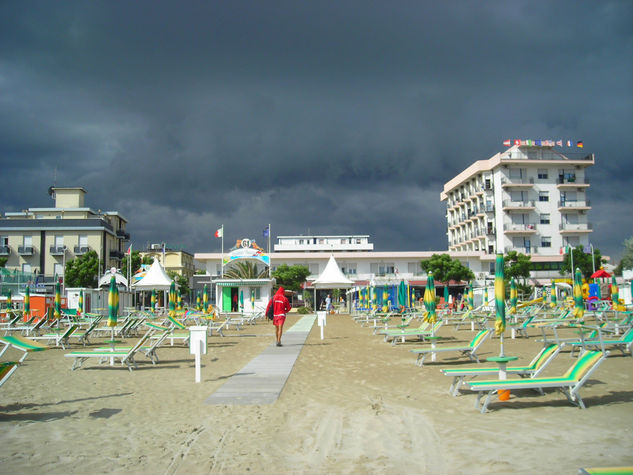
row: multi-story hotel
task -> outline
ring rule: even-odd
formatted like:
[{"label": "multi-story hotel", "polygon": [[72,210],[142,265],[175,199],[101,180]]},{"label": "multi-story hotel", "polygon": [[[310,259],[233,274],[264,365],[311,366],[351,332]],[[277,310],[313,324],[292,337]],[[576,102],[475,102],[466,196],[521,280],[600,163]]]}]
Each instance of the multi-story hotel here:
[{"label": "multi-story hotel", "polygon": [[91,250],[96,251],[102,264],[101,273],[111,267],[120,267],[120,262],[124,255],[130,236],[126,229],[127,220],[116,211],[95,211],[84,206],[86,190],[80,187],[51,187],[50,193],[55,202],[55,206],[50,208],[31,208],[18,212],[6,212],[0,218],[0,256],[7,258],[6,268],[19,270],[25,273],[43,276],[45,281],[51,281],[56,276],[63,276],[66,262]]},{"label": "multi-story hotel", "polygon": [[163,243],[151,244],[147,250],[140,251],[139,255],[143,258],[147,256],[151,258],[156,258],[162,264],[166,271],[174,271],[176,274],[185,277],[190,283],[195,272],[194,259],[193,254],[183,250],[172,249],[168,247]]},{"label": "multi-story hotel", "polygon": [[549,147],[523,146],[513,146],[505,151],[485,160],[477,161],[444,185],[440,200],[446,201],[449,251],[476,252],[491,255],[497,252],[507,253],[512,250],[532,256],[534,261],[557,263],[562,262],[562,250],[567,246],[589,245],[589,234],[593,231],[587,215],[591,207],[587,195],[589,184],[585,170],[594,164],[594,154],[576,153],[563,154]]}]

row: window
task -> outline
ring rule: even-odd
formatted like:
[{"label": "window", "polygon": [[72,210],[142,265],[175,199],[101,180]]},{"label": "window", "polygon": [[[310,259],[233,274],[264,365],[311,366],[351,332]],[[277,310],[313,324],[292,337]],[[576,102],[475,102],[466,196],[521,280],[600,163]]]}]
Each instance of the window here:
[{"label": "window", "polygon": [[320,238],[318,241],[319,244],[325,244],[325,239]]},{"label": "window", "polygon": [[419,262],[409,262],[408,265],[408,273],[415,275],[419,275],[421,272],[421,266]]},{"label": "window", "polygon": [[341,271],[346,275],[356,275],[357,273],[357,269],[356,264],[342,264]]},{"label": "window", "polygon": [[361,239],[359,238],[356,239],[356,244],[361,244]]},{"label": "window", "polygon": [[32,247],[32,236],[26,236],[26,234],[23,238],[23,243],[24,247]]},{"label": "window", "polygon": [[538,169],[537,174],[538,179],[548,179],[548,170],[546,169]]},{"label": "window", "polygon": [[522,178],[523,174],[523,169],[519,168],[510,168],[509,173],[510,178],[516,179],[519,178],[519,179]]},{"label": "window", "polygon": [[542,236],[541,239],[541,247],[551,248],[551,237],[549,236]]},{"label": "window", "polygon": [[259,300],[261,295],[260,290],[262,290],[258,287],[252,287],[254,288],[250,288],[250,294],[255,300]]},{"label": "window", "polygon": [[54,266],[54,275],[57,276],[63,276],[63,265],[59,263],[55,263]]},{"label": "window", "polygon": [[319,273],[319,267],[318,263],[312,263],[307,265],[311,275],[318,275]]},{"label": "window", "polygon": [[510,196],[511,194],[511,201],[514,202],[523,202],[525,201],[526,193],[523,191],[511,191]]},{"label": "window", "polygon": [[62,248],[64,245],[64,239],[63,235],[56,235],[54,238],[54,244],[56,248]]},{"label": "window", "polygon": [[22,263],[22,272],[27,273],[32,273],[32,268],[31,264],[24,263],[23,265]]},{"label": "window", "polygon": [[544,213],[540,215],[540,224],[550,224],[550,214],[546,213]]},{"label": "window", "polygon": [[539,202],[548,202],[549,200],[549,192],[547,191],[540,191],[539,194]]},{"label": "window", "polygon": [[391,263],[370,263],[370,272],[376,275],[380,275],[395,274],[395,266]]}]

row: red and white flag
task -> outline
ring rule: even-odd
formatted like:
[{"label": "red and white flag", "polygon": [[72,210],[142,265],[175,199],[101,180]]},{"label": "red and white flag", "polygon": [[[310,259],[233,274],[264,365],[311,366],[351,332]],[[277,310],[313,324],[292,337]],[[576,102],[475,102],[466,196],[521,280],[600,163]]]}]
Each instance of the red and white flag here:
[{"label": "red and white flag", "polygon": [[557,140],[556,143],[557,146],[562,147],[563,145],[563,141],[561,140]]},{"label": "red and white flag", "polygon": [[503,143],[504,146],[509,146],[507,147],[511,146],[511,142],[512,144],[511,140],[507,139],[509,140],[505,140]]},{"label": "red and white flag", "polygon": [[223,235],[223,228],[218,228],[220,229],[217,229],[214,235],[217,238],[221,238]]},{"label": "red and white flag", "polygon": [[517,139],[514,140],[514,145],[521,145],[521,141]]},{"label": "red and white flag", "polygon": [[126,253],[129,255],[131,255],[132,251],[132,245],[131,243]]}]

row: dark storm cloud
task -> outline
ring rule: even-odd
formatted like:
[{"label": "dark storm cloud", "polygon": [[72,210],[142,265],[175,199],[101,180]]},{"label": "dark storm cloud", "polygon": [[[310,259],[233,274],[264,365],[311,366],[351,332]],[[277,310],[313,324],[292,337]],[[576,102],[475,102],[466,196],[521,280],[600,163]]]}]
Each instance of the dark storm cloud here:
[{"label": "dark storm cloud", "polygon": [[626,2],[352,2],[4,2],[0,10],[0,156],[3,172],[16,177],[0,189],[0,205],[4,211],[51,204],[45,190],[52,184],[85,186],[90,207],[119,210],[130,219],[129,228],[137,245],[163,240],[197,251],[217,250],[218,242],[209,237],[222,222],[230,239],[248,235],[255,238],[269,222],[274,234],[333,233],[370,234],[378,250],[446,250],[444,206],[438,197],[444,183],[472,162],[499,152],[504,138],[566,138],[584,140],[587,152],[596,152],[596,166],[591,171],[594,232],[591,240],[607,254],[618,255],[623,240],[633,234],[633,223],[605,210],[630,210],[629,187],[631,138],[633,65],[632,3]]}]

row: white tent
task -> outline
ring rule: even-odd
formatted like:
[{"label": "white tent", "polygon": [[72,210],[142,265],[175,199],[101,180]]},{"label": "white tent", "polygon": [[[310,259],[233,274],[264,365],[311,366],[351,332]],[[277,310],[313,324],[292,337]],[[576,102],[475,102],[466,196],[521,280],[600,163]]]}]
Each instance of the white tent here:
[{"label": "white tent", "polygon": [[131,286],[136,290],[169,290],[172,280],[167,274],[162,266],[155,257],[154,261],[144,277],[140,280]]},{"label": "white tent", "polygon": [[354,284],[354,282],[346,277],[341,271],[336,262],[334,256],[331,256],[324,270],[312,284],[315,289],[332,289],[351,288]]}]

